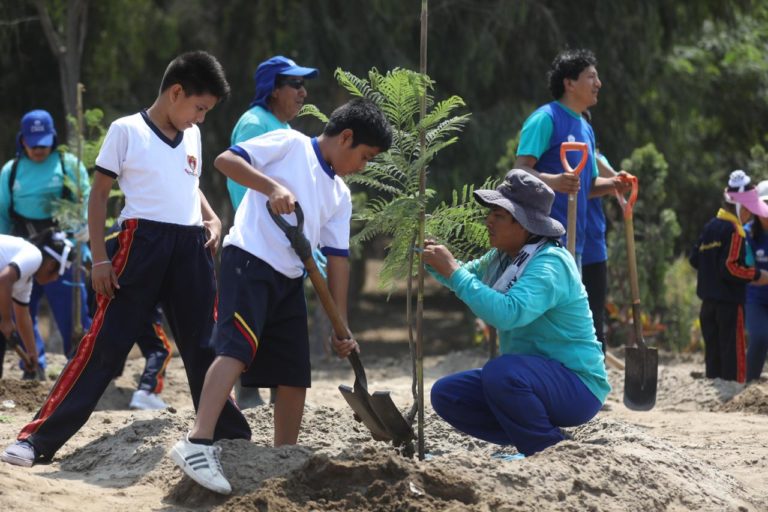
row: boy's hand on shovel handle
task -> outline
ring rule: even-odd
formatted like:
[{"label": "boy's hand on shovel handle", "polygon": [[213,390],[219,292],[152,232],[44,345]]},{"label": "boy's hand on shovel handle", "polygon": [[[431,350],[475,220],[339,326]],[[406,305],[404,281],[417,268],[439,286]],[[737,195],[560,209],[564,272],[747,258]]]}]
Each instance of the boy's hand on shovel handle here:
[{"label": "boy's hand on shovel handle", "polygon": [[353,338],[345,338],[343,339],[337,338],[335,333],[331,333],[331,342],[334,350],[337,354],[339,358],[343,359],[349,356],[352,351],[359,353],[360,349],[357,341]]}]

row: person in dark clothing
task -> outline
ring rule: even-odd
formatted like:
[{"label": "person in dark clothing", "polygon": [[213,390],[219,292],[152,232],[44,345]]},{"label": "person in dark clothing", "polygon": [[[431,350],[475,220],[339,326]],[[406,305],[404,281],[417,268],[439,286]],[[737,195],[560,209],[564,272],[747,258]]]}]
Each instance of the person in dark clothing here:
[{"label": "person in dark clothing", "polygon": [[768,284],[768,273],[755,267],[753,254],[748,246],[743,225],[750,217],[751,212],[737,203],[730,197],[730,193],[741,193],[755,188],[750,183],[750,179],[742,170],[732,171],[725,194],[723,205],[714,218],[707,223],[692,250],[689,260],[693,267],[697,269],[697,295],[702,301],[700,315],[701,329],[705,344],[705,377],[746,382],[746,348],[744,332],[744,308],[747,284],[760,285]]}]

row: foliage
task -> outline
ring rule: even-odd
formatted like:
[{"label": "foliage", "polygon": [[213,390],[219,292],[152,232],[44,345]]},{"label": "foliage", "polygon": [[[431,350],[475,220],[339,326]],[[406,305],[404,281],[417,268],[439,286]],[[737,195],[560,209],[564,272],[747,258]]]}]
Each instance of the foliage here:
[{"label": "foliage", "polygon": [[[386,235],[392,237],[380,274],[380,287],[390,286],[395,278],[411,275],[414,269],[409,267],[418,226],[417,212],[426,208],[426,202],[435,195],[433,190],[427,190],[424,197],[419,196],[419,181],[421,169],[428,166],[438,152],[457,141],[455,133],[460,132],[470,114],[451,116],[455,110],[466,105],[460,97],[454,96],[436,102],[433,96],[434,82],[428,77],[410,70],[399,68],[383,74],[373,67],[368,73],[367,78],[360,78],[350,72],[336,69],[336,77],[342,87],[354,95],[368,98],[379,106],[391,123],[393,131],[393,144],[389,151],[381,154],[368,165],[365,172],[348,176],[347,183],[364,185],[376,194],[368,202],[363,210],[357,213],[356,218],[365,222],[364,227],[353,238],[353,243],[363,242],[377,236]],[[466,222],[458,213],[461,209],[459,204],[438,210],[447,214],[440,222],[443,227],[452,220],[458,223]],[[423,119],[418,120],[420,94],[427,90],[427,113]],[[423,129],[425,146],[420,145],[420,134]]]},{"label": "foliage", "polygon": [[516,153],[520,138],[520,132],[517,132],[516,136],[510,139],[506,142],[504,154],[499,159],[496,164],[496,169],[500,172],[505,173],[509,170],[512,169],[516,160]]},{"label": "foliage", "polygon": [[[77,199],[79,195],[78,186],[69,176],[65,175],[64,184],[70,191],[73,199],[60,198],[53,201],[52,208],[52,215],[62,229],[69,232],[75,232],[85,227],[86,221],[86,205]],[[83,114],[84,125],[84,132],[81,138],[82,144],[80,162],[88,169],[92,169],[95,165],[99,150],[106,134],[106,130],[103,124],[104,113],[100,108],[86,110]],[[70,148],[66,145],[61,145],[58,150],[77,154],[77,150]],[[118,190],[110,191],[110,197],[122,197],[122,193]],[[74,118],[69,118],[70,123],[74,126],[76,122]],[[78,130],[74,129],[71,133],[78,134]]]},{"label": "foliage", "polygon": [[665,288],[664,302],[665,308],[664,319],[666,326],[664,337],[667,344],[672,350],[679,352],[689,346],[693,337],[693,333],[697,327],[697,321],[701,303],[696,294],[697,275],[695,271],[686,258],[681,256],[676,259],[670,266],[664,278]]},{"label": "foliage", "polygon": [[[665,284],[664,278],[673,256],[675,240],[680,236],[680,227],[673,209],[666,207],[666,184],[669,167],[664,157],[652,143],[633,151],[629,159],[622,162],[622,167],[639,179],[639,195],[633,210],[633,219],[638,279],[642,307],[649,314],[655,313],[664,308]],[[621,210],[616,201],[605,202],[607,217],[613,220],[613,228],[607,235],[610,301],[628,310],[632,304],[627,261],[625,232]]]},{"label": "foliage", "polygon": [[[427,236],[447,246],[457,259],[466,261],[480,256],[488,247],[488,234],[484,224],[487,209],[475,201],[473,195],[475,189],[474,185],[466,185],[459,191],[453,191],[451,202],[441,202],[426,219],[426,230]],[[490,177],[478,189],[494,189],[498,184],[499,180]]]},{"label": "foliage", "polygon": [[323,123],[327,123],[328,117],[318,109],[318,107],[313,104],[304,104],[300,110],[297,117],[304,117],[306,116],[314,118],[322,122]]},{"label": "foliage", "polygon": [[[559,0],[486,0],[482,2],[447,0],[430,6],[430,78],[463,98],[473,112],[461,140],[438,154],[432,164],[441,170],[429,178],[439,200],[449,200],[451,192],[467,183],[480,183],[492,173],[508,139],[513,138],[535,106],[551,100],[546,87],[546,71],[554,55],[565,46],[593,48],[604,87],[594,111],[596,132],[604,152],[616,160],[652,141],[674,166],[668,179],[669,200],[685,230],[676,245],[677,252],[687,246],[719,200],[714,189],[733,168],[745,168],[752,146],[765,145],[768,80],[765,57],[768,38],[768,5],[756,0],[703,0],[695,2],[582,0],[577,8]],[[359,12],[341,0],[306,2],[299,0],[204,2],[200,0],[107,0],[90,2],[82,70],[89,103],[102,106],[107,121],[151,105],[167,62],[180,51],[201,48],[220,57],[232,87],[232,97],[209,114],[203,127],[203,169],[211,169],[212,158],[228,145],[231,128],[253,95],[253,73],[258,62],[274,54],[287,55],[301,64],[320,68],[320,77],[308,83],[309,100],[328,113],[344,100],[331,71],[338,67],[359,74],[371,69],[417,68],[418,17],[412,2],[369,0]],[[30,2],[0,2],[0,67],[10,72],[0,74],[0,88],[10,100],[0,112],[0,157],[12,158],[19,117],[32,108],[49,109],[60,126],[64,117],[56,61],[42,35],[40,21]],[[226,223],[231,213],[223,175],[205,171],[200,179],[210,202]],[[66,1],[47,0],[55,23],[59,23]],[[306,132],[306,116],[291,124]],[[684,200],[694,194],[702,199],[695,203]],[[253,27],[259,27],[259,37],[253,37]]]}]

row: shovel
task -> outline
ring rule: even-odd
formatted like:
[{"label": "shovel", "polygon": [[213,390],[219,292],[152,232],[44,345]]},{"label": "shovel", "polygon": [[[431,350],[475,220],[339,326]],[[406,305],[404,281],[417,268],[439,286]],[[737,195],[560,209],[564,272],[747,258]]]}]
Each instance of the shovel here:
[{"label": "shovel", "polygon": [[628,200],[616,190],[616,196],[623,211],[626,234],[627,255],[632,299],[632,305],[633,323],[635,335],[635,347],[626,347],[625,359],[624,405],[631,410],[647,411],[653,408],[656,401],[658,373],[658,353],[656,348],[648,347],[643,337],[635,248],[634,244],[633,209],[638,193],[638,181],[636,177],[630,175],[624,178],[631,183],[631,192]]},{"label": "shovel", "polygon": [[7,339],[1,332],[0,335],[0,343],[5,343],[7,347],[11,347],[23,361],[25,368],[35,367],[38,380],[45,380],[45,374],[44,369],[37,364],[34,364],[29,354],[22,349],[20,343],[21,341],[17,331],[13,331]]},{"label": "shovel", "polygon": [[[411,427],[392,400],[389,391],[375,391],[372,396],[368,390],[366,374],[357,352],[353,351],[347,358],[353,368],[355,379],[353,386],[340,385],[339,389],[345,399],[355,413],[355,418],[368,428],[374,440],[381,441],[392,441],[396,447],[402,446],[413,451],[412,442],[415,436]],[[291,246],[304,264],[310,279],[332,324],[336,337],[340,339],[351,339],[352,335],[337,309],[327,285],[315,263],[310,244],[303,233],[303,213],[298,202],[294,205],[298,225],[292,226],[282,217],[273,213],[267,201],[267,209],[270,215],[290,241]]]},{"label": "shovel", "polygon": [[[588,159],[588,147],[586,143],[580,142],[563,142],[560,148],[560,158],[565,172],[569,172],[579,176]],[[568,200],[567,223],[567,249],[575,258],[577,207],[577,198],[576,194],[568,194]],[[575,169],[571,167],[567,157],[568,151],[577,151],[581,152],[581,159]]]}]

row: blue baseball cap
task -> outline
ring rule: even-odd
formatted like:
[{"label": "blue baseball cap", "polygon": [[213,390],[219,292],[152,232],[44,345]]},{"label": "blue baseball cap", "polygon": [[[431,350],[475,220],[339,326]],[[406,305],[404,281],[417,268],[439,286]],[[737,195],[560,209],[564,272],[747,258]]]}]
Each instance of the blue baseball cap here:
[{"label": "blue baseball cap", "polygon": [[293,76],[297,76],[309,79],[317,77],[319,73],[319,69],[299,66],[292,60],[283,56],[278,55],[270,58],[259,64],[255,73],[254,77],[256,88],[255,95],[250,106],[258,105],[266,109],[268,108],[267,101],[275,86],[275,80],[278,75]]},{"label": "blue baseball cap", "polygon": [[25,114],[21,120],[21,129],[17,138],[18,146],[21,146],[22,137],[25,144],[30,147],[40,146],[49,147],[54,146],[57,135],[51,115],[46,110],[34,110]]}]

